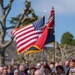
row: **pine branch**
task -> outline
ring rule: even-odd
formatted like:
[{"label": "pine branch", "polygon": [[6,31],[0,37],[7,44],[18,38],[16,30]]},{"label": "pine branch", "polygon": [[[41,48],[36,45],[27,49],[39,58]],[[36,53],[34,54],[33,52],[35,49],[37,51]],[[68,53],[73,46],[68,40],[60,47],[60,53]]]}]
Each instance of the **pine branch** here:
[{"label": "pine branch", "polygon": [[16,28],[18,28],[19,27],[24,16],[27,12],[30,7],[30,3],[29,3],[24,10],[22,14],[19,19],[18,24],[17,22]]}]

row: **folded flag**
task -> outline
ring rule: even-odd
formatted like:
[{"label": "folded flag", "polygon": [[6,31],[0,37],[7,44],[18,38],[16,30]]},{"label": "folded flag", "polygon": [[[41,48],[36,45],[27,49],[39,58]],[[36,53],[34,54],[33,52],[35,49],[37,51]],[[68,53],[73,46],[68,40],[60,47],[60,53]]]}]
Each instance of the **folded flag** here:
[{"label": "folded flag", "polygon": [[53,27],[54,29],[54,9],[52,9],[51,12],[51,14],[49,19],[46,25],[42,34],[40,38],[38,38],[36,42],[35,42],[33,46],[32,46],[27,50],[26,54],[32,53],[38,51],[42,51],[43,48],[45,44],[47,44],[55,41],[55,38],[53,30],[54,31]]},{"label": "folded flag", "polygon": [[18,28],[13,30],[11,33],[15,38],[17,46],[17,50],[18,54],[19,54],[27,50],[30,46],[34,44],[40,36],[43,30],[41,29],[44,25],[44,21],[45,19],[44,18],[46,17],[43,17],[38,20],[29,25]]}]

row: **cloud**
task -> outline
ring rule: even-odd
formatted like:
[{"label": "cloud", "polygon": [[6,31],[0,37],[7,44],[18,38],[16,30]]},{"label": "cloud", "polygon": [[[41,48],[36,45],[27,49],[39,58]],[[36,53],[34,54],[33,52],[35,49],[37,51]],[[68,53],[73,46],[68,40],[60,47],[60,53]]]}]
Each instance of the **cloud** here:
[{"label": "cloud", "polygon": [[61,0],[63,1],[60,0],[59,2],[54,4],[56,8],[57,13],[62,14],[62,13],[67,14],[75,14],[75,7],[74,9],[75,5],[74,2],[75,4],[75,0]]},{"label": "cloud", "polygon": [[43,14],[44,10],[45,8],[46,10],[49,14],[49,10],[50,11],[52,6],[54,6],[56,13],[57,14],[75,14],[75,0],[36,0],[38,1],[33,1],[33,5],[32,5],[35,10],[37,13],[41,13],[42,12]]},{"label": "cloud", "polygon": [[[53,5],[55,9],[55,12],[56,14],[74,14],[75,15],[75,0],[31,0],[31,6],[34,9],[37,15],[41,16],[41,15],[46,14],[47,17],[49,15],[49,13]],[[17,16],[19,14],[23,12],[24,9],[24,4],[23,3],[24,3],[24,0],[15,0],[12,5],[11,14],[8,15],[12,17],[12,16]],[[5,4],[7,4],[8,2],[5,0]],[[46,12],[43,11],[46,10]],[[11,15],[12,14],[12,15]]]}]

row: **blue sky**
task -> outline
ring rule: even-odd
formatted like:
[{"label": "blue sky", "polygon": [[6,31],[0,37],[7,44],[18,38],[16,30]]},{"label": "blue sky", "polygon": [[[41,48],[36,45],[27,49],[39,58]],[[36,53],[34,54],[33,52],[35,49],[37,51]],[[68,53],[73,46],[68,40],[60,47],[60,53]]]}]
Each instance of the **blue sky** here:
[{"label": "blue sky", "polygon": [[[47,21],[50,14],[50,11],[52,7],[53,5],[55,9],[55,40],[60,43],[61,35],[62,37],[63,33],[67,32],[67,31],[71,33],[71,35],[72,33],[75,39],[75,0],[28,0],[31,1],[32,5],[31,3],[31,7],[35,10],[35,12],[40,18],[44,13],[46,18],[45,21]],[[24,3],[23,5],[24,1],[25,0],[14,0],[12,7],[12,9],[7,19],[10,20],[10,18],[14,16],[15,17],[16,16],[20,13],[22,13],[24,8]],[[5,0],[5,6],[7,4],[9,0]],[[8,26],[10,26],[10,25],[7,21]],[[46,12],[43,11],[46,10]]]}]

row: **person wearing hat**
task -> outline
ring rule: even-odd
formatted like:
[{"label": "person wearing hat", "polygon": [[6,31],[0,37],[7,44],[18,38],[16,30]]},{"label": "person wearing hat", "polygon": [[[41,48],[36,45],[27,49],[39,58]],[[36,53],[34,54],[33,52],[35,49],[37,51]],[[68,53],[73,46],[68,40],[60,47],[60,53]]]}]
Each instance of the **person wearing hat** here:
[{"label": "person wearing hat", "polygon": [[75,75],[75,60],[73,59],[71,59],[70,62],[69,66],[70,65],[69,75]]}]

